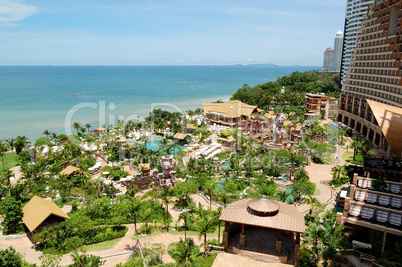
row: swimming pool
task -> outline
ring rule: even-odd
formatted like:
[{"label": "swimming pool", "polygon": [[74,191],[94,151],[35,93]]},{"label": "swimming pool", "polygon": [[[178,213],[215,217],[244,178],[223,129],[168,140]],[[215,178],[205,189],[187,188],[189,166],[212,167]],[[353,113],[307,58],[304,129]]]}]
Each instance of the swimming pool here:
[{"label": "swimming pool", "polygon": [[[160,137],[156,137],[152,136],[151,137],[147,137],[148,141],[146,145],[146,148],[153,151],[158,151],[160,147],[159,148],[159,143],[164,139]],[[177,153],[177,152],[187,148],[186,146],[177,146],[175,149],[175,153]]]},{"label": "swimming pool", "polygon": [[336,130],[340,130],[340,128],[334,124],[327,124],[328,126]]}]

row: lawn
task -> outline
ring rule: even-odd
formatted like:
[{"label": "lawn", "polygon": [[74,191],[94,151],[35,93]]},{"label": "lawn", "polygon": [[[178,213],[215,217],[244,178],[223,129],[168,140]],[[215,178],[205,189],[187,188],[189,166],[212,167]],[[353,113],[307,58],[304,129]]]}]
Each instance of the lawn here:
[{"label": "lawn", "polygon": [[[139,238],[141,238],[158,235],[166,233],[177,235],[184,235],[184,231],[172,230],[168,231],[170,232],[154,232],[149,235],[139,235]],[[210,238],[215,238],[215,240],[218,236],[218,228],[216,228],[214,232],[210,233],[207,234],[207,237]],[[187,231],[187,236],[198,236],[199,234],[199,232],[195,231]],[[221,231],[221,233],[220,237],[224,236],[223,235],[224,227],[222,224],[220,229]],[[132,239],[134,240],[136,239],[135,235],[133,235]]]},{"label": "lawn", "polygon": [[355,152],[351,151],[347,151],[349,152],[345,152],[342,156],[342,160],[343,159],[347,162],[352,162],[353,158],[353,153]]},{"label": "lawn", "polygon": [[[11,154],[6,154],[4,158],[5,168],[7,170],[18,165],[17,158],[17,157],[15,153],[9,153]],[[0,171],[4,170],[3,169],[3,163],[1,157],[0,159]]]},{"label": "lawn", "polygon": [[118,238],[116,239],[110,240],[102,242],[101,242],[94,244],[83,246],[83,247],[87,252],[104,250],[113,248],[122,238]]}]

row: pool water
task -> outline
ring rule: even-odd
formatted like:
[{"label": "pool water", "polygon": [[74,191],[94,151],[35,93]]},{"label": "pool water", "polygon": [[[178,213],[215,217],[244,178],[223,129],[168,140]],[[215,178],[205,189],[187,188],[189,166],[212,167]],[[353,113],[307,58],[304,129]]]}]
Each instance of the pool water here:
[{"label": "pool water", "polygon": [[287,176],[286,175],[282,178],[284,179],[278,180],[279,181],[285,183],[287,180]]},{"label": "pool water", "polygon": [[340,128],[334,124],[327,124],[328,126],[336,130],[340,130]]},{"label": "pool water", "polygon": [[220,181],[215,185],[215,189],[218,191],[222,191],[224,187],[224,183],[225,183],[227,179],[225,178],[224,178],[220,179]]},{"label": "pool water", "polygon": [[[159,148],[159,143],[164,139],[160,137],[147,137],[148,139],[148,141],[146,145],[146,148],[153,151],[158,151],[160,147]],[[184,149],[188,147],[184,146],[177,146],[175,149],[175,153]]]},{"label": "pool water", "polygon": [[230,162],[229,161],[225,162],[221,167],[221,170],[225,170],[230,168]]}]

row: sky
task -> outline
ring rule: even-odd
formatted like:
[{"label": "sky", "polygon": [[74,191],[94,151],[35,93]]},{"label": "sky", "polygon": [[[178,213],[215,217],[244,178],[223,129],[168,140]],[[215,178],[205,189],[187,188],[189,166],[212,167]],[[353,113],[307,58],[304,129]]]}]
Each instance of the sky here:
[{"label": "sky", "polygon": [[337,30],[343,30],[346,0],[179,0],[0,0],[0,66],[37,65],[209,65],[262,64],[271,63],[283,66],[294,65],[321,66],[323,62],[323,54],[326,47],[333,47]]}]

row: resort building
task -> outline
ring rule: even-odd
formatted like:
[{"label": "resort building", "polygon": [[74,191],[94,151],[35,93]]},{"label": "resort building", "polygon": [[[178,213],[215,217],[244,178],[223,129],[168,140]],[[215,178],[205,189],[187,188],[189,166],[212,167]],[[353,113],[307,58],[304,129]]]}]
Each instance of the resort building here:
[{"label": "resort building", "polygon": [[319,94],[306,94],[305,99],[305,107],[306,111],[305,115],[305,119],[320,118],[321,114],[321,112],[324,112],[324,118],[326,119],[329,117],[333,117],[335,114],[336,100],[335,98]]},{"label": "resort building", "polygon": [[364,166],[364,170],[367,175],[364,177],[354,174],[353,181],[350,187],[349,196],[345,198],[344,208],[343,212],[337,212],[337,223],[342,224],[346,226],[346,232],[350,234],[351,239],[356,241],[369,243],[370,229],[372,229],[383,232],[381,253],[383,254],[386,248],[394,245],[396,240],[401,240],[402,232],[402,167],[401,162],[392,159],[382,158],[365,158]]},{"label": "resort building", "polygon": [[234,126],[242,127],[246,123],[248,119],[260,115],[262,111],[261,109],[257,108],[257,106],[249,105],[236,100],[225,103],[202,103],[204,111],[204,119],[206,123],[212,125],[214,124],[231,127],[236,127]]},{"label": "resort building", "polygon": [[53,226],[65,221],[67,219],[71,218],[67,215],[54,203],[52,201],[46,200],[38,196],[34,196],[23,208],[23,215],[22,220],[23,222],[32,234],[42,231],[45,227]]},{"label": "resort building", "polygon": [[401,156],[402,148],[401,142],[396,139],[402,135],[402,124],[401,120],[402,110],[401,45],[401,10],[402,0],[387,0],[385,1],[375,1],[370,7],[369,11],[362,22],[362,27],[356,43],[355,53],[352,58],[350,67],[343,84],[340,100],[337,120],[350,127],[370,140],[374,146],[385,150],[388,155]]},{"label": "resort building", "polygon": [[367,14],[368,6],[374,2],[374,0],[346,0],[345,20],[344,35],[343,48],[341,68],[341,80],[343,84],[344,78],[346,74],[349,70],[351,58],[354,53],[355,44],[357,39],[358,32],[361,27],[361,23],[363,16]]}]

